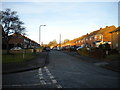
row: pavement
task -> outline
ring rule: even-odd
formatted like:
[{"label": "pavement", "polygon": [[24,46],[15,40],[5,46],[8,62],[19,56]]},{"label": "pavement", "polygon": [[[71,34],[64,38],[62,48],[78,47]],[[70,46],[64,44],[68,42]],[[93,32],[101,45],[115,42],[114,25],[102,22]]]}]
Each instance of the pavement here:
[{"label": "pavement", "polygon": [[116,72],[120,72],[120,60],[111,60],[100,58],[102,59],[98,58],[95,58],[87,56],[82,56],[80,55],[76,52],[75,52],[61,51],[72,56],[74,56],[78,58],[79,58],[85,62],[93,63],[94,65],[99,66],[103,68],[105,68]]},{"label": "pavement", "polygon": [[6,89],[9,88],[14,89],[21,88],[21,89],[25,88],[24,90],[31,88],[36,90],[37,87],[39,89],[44,88],[57,88],[61,86],[63,88],[118,88],[119,86],[119,73],[109,70],[102,68],[98,66],[93,65],[92,63],[86,62],[85,63],[83,59],[80,59],[70,55],[65,54],[67,53],[62,53],[61,51],[57,51],[51,50],[49,53],[49,61],[50,61],[49,65],[45,65],[45,67],[34,70],[29,71],[25,72],[18,73],[6,74],[2,75],[2,87]]},{"label": "pavement", "polygon": [[[25,62],[19,63],[14,63],[2,64],[2,74],[6,74],[13,73],[21,72],[25,71],[32,70],[44,67],[45,65],[49,63],[48,59],[47,59],[49,55],[48,56],[49,52],[41,52],[36,59],[30,60]],[[109,70],[120,72],[120,68],[119,66],[120,62],[113,62],[108,60],[104,60],[88,57],[84,56],[80,56],[77,52],[71,52],[61,51],[68,54],[79,58],[85,62],[93,63],[93,64],[107,69],[111,69]]]},{"label": "pavement", "polygon": [[43,52],[39,53],[37,57],[34,59],[23,62],[19,63],[21,62],[17,63],[8,63],[4,64],[6,63],[2,64],[2,74],[5,74],[14,73],[26,71],[37,69],[45,66],[45,64],[48,64],[48,60],[47,60],[49,52]]}]

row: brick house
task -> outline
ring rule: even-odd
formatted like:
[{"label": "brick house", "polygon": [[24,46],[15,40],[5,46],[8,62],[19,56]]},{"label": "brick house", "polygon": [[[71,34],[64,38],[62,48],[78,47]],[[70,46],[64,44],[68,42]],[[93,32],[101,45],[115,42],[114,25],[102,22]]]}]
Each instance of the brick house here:
[{"label": "brick house", "polygon": [[97,30],[95,31],[94,31],[89,34],[85,37],[85,43],[87,46],[88,47],[95,47],[95,43],[93,42],[96,42],[98,38],[97,39],[96,34],[101,30]]},{"label": "brick house", "polygon": [[89,34],[87,32],[87,34],[82,36],[78,38],[76,38],[64,44],[64,46],[69,44],[70,46],[74,45],[78,46],[93,47],[97,47],[102,43],[103,44],[107,43],[111,44],[111,39],[112,41],[111,36],[112,35],[108,32],[114,31],[116,28],[114,25],[112,26],[106,26],[105,28],[101,28],[98,30],[94,31]]},{"label": "brick house", "polygon": [[15,34],[8,36],[10,37],[9,44],[10,48],[17,46],[24,48],[29,48],[38,47],[40,45],[38,43],[30,39],[29,38],[17,33],[13,33]]},{"label": "brick house", "polygon": [[85,37],[89,34],[85,34],[87,35],[84,35],[76,39],[78,40],[74,41],[76,46],[84,46],[86,43]]},{"label": "brick house", "polygon": [[97,47],[101,44],[99,43],[105,44],[103,43],[107,43],[111,44],[111,35],[112,34],[108,33],[116,29],[116,27],[114,26],[109,26],[111,27],[106,26],[105,28],[101,28],[98,30],[92,32],[85,37],[86,43],[89,47]]},{"label": "brick house", "polygon": [[110,31],[111,35],[111,39],[112,37],[111,44],[112,49],[117,49],[120,53],[120,25],[118,28],[111,32]]}]

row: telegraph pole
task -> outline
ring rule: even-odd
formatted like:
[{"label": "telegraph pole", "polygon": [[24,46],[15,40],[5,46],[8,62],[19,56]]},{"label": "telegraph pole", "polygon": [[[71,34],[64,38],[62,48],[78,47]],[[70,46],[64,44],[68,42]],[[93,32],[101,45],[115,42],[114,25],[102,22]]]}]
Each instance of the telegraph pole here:
[{"label": "telegraph pole", "polygon": [[61,33],[60,35],[60,41],[59,44],[61,48]]}]

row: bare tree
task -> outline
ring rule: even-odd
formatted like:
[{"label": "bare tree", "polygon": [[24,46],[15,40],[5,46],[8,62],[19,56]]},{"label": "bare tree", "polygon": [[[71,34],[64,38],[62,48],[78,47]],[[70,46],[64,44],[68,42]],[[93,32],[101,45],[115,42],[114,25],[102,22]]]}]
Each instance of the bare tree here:
[{"label": "bare tree", "polygon": [[25,32],[25,27],[21,25],[25,24],[21,21],[20,20],[19,16],[18,16],[16,11],[11,11],[11,9],[7,9],[4,11],[0,11],[0,16],[2,17],[1,20],[0,19],[2,25],[4,29],[5,37],[6,41],[6,45],[7,53],[9,53],[9,43],[8,43],[10,39],[9,36],[10,35],[14,33],[24,34]]},{"label": "bare tree", "polygon": [[69,42],[70,40],[69,39],[65,39],[64,42],[65,43]]},{"label": "bare tree", "polygon": [[48,46],[56,46],[57,45],[57,41],[55,40],[51,41],[48,43]]}]

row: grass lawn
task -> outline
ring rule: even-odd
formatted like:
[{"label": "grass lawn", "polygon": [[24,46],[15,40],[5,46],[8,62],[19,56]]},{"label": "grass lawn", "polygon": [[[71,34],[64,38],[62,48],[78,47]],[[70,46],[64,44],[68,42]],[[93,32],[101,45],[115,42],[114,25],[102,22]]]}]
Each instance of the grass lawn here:
[{"label": "grass lawn", "polygon": [[18,62],[22,62],[33,59],[37,56],[33,53],[23,53],[25,54],[21,53],[15,53],[13,54],[2,54],[2,63],[9,63]]},{"label": "grass lawn", "polygon": [[110,55],[106,57],[106,59],[118,61],[120,61],[120,54],[112,54],[114,55]]}]

